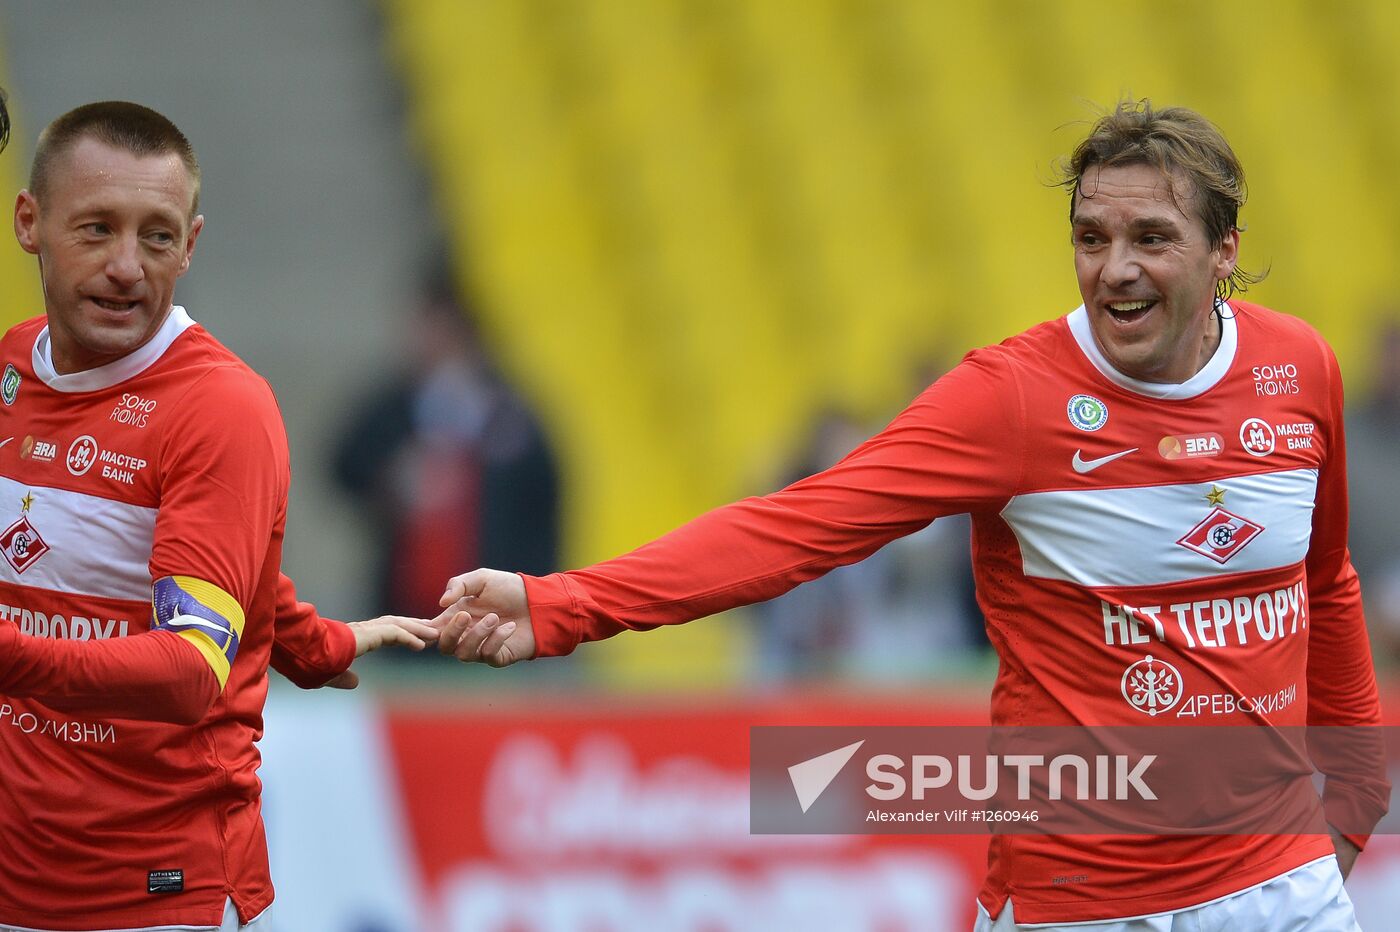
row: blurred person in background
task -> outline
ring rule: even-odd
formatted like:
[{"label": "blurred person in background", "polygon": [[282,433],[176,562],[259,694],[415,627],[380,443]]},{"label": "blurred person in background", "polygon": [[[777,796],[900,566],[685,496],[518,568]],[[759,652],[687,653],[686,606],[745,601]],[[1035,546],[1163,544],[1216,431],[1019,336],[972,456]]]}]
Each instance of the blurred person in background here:
[{"label": "blurred person in background", "polygon": [[398,371],[353,405],[354,416],[343,428],[333,455],[334,479],[370,518],[380,558],[373,612],[422,613],[436,605],[443,579],[467,565],[504,565],[528,567],[528,573],[545,574],[557,569],[558,527],[558,480],[554,458],[543,433],[523,399],[513,392],[491,365],[472,318],[457,300],[446,265],[438,262],[404,323],[404,359]]},{"label": "blurred person in background", "polygon": [[352,658],[390,643],[419,648],[435,639],[434,630],[405,617],[345,624],[320,618],[279,571],[290,474],[286,436],[268,384],[173,303],[175,283],[188,269],[205,219],[198,212],[200,169],[190,142],[166,117],[134,103],[103,102],[80,107],[51,122],[38,139],[29,186],[15,199],[14,230],[22,249],[38,257],[46,314],[12,327],[0,344],[0,616],[0,833],[9,845],[0,865],[0,930],[260,929],[273,896],[256,774],[269,663],[303,686],[353,685]]},{"label": "blurred person in background", "polygon": [[[1356,574],[1347,555],[1347,470],[1342,445],[1341,377],[1333,353],[1303,321],[1236,298],[1254,278],[1238,267],[1244,173],[1228,142],[1206,119],[1187,109],[1124,101],[1102,116],[1065,165],[1075,271],[1084,305],[995,346],[973,351],[880,433],[825,471],[764,497],[728,504],[629,554],[544,578],[483,568],[451,579],[440,604],[461,610],[444,626],[439,649],[498,667],[537,656],[565,655],[585,641],[679,623],[778,595],[949,514],[972,513],[977,594],[1000,665],[992,699],[992,725],[1135,725],[1181,721],[1148,717],[1182,711],[1189,686],[1193,724],[1276,726],[1380,724],[1380,709]],[[1077,929],[1287,929],[1325,932],[1358,928],[1343,879],[1388,805],[1389,784],[1373,758],[1315,752],[1331,834],[1135,836],[993,834],[976,929],[988,932],[1073,923]],[[1254,634],[1243,616],[1198,637],[1166,607],[1268,605],[1269,634]],[[1260,774],[1265,789],[1238,801],[1239,811],[1270,811],[1285,788],[1313,795],[1299,774]],[[1283,696],[1263,710],[1258,702],[1194,708],[1195,695]]]},{"label": "blurred person in background", "polygon": [[1400,495],[1395,494],[1400,465],[1400,323],[1392,319],[1381,327],[1374,344],[1376,348],[1375,378],[1370,394],[1349,406],[1347,426],[1348,466],[1353,501],[1351,539],[1353,559],[1365,585],[1367,612],[1382,658],[1392,666],[1400,662]]}]

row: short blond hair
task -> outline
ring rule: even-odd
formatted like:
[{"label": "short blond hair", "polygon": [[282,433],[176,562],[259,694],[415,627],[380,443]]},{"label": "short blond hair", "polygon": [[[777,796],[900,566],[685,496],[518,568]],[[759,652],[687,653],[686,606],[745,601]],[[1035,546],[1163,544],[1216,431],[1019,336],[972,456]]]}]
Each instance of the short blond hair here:
[{"label": "short blond hair", "polygon": [[57,159],[82,139],[89,138],[139,156],[177,154],[191,178],[193,193],[190,215],[197,213],[200,189],[200,168],[193,148],[186,136],[165,116],[145,106],[123,101],[104,101],[87,104],[69,111],[51,122],[39,136],[31,168],[29,190],[41,202],[49,186],[52,169]]}]

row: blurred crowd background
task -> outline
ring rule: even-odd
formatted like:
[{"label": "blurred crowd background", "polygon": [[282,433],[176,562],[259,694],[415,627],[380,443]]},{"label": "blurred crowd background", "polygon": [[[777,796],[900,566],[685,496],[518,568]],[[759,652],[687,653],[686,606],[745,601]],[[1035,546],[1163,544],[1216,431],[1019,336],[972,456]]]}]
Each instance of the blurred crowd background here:
[{"label": "blurred crowd background", "polygon": [[[1102,108],[1125,96],[1196,107],[1225,130],[1249,174],[1242,263],[1270,274],[1247,297],[1310,320],[1336,347],[1347,380],[1354,547],[1383,676],[1400,661],[1400,261],[1400,6],[1383,0],[1205,3],[864,0],[316,0],[209,3],[0,0],[0,85],[8,89],[16,137],[0,163],[0,190],[22,187],[37,130],[58,114],[90,99],[132,99],[162,110],[187,132],[202,159],[206,229],[176,300],[272,382],[292,441],[294,480],[284,568],[331,617],[432,613],[446,576],[482,564],[539,573],[598,560],[633,547],[719,503],[769,490],[836,461],[969,350],[1076,307],[1066,210],[1054,169]],[[793,690],[954,696],[981,705],[994,670],[970,588],[967,523],[950,519],[767,606],[502,672],[460,668],[440,658],[371,658],[367,688],[380,704],[473,710],[516,696],[612,697],[632,711],[663,695],[678,706]],[[0,317],[9,324],[42,311],[33,260],[0,236]],[[414,928],[415,919],[358,926],[363,931]]]}]

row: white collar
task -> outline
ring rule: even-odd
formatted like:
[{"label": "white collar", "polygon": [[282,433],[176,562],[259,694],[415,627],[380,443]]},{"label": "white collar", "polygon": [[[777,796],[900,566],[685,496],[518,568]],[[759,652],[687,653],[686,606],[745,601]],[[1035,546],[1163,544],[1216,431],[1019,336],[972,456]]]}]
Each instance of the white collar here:
[{"label": "white collar", "polygon": [[182,333],[195,323],[182,306],[173,306],[162,325],[150,340],[134,351],[106,365],[69,374],[60,374],[54,369],[49,327],[45,326],[38,335],[32,351],[32,363],[36,376],[55,391],[73,393],[94,391],[110,387],[138,375],[156,362]]},{"label": "white collar", "polygon": [[1158,383],[1142,381],[1128,376],[1117,370],[1104,355],[1093,335],[1086,308],[1082,305],[1066,317],[1070,330],[1081,350],[1095,367],[1114,384],[1141,395],[1161,399],[1188,399],[1196,397],[1213,387],[1221,381],[1235,359],[1238,346],[1238,332],[1235,308],[1222,301],[1217,303],[1216,312],[1227,307],[1230,313],[1217,313],[1221,323],[1221,338],[1218,346],[1207,364],[1184,383]]}]

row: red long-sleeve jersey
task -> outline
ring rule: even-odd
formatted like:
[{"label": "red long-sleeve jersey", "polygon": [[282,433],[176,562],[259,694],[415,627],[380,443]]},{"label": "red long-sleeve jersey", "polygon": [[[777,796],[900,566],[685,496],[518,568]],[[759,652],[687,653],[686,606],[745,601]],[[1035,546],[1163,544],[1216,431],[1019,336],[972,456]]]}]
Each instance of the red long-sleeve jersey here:
[{"label": "red long-sleeve jersey", "polygon": [[[970,355],[878,434],[830,469],[773,494],[720,508],[625,556],[578,571],[525,580],[539,655],[566,654],[582,641],[679,622],[772,597],[950,513],[972,513],[977,594],[1000,665],[990,709],[993,725],[1378,724],[1379,706],[1356,577],[1347,550],[1347,503],[1340,375],[1329,347],[1301,320],[1234,301],[1223,311],[1221,345],[1200,372],[1183,384],[1140,383],[1115,371],[1095,344],[1084,309]],[[1189,907],[1251,886],[1332,851],[1328,838],[1315,836],[1110,837],[1001,835],[992,838],[988,877],[978,897],[994,917],[1012,896],[1018,922],[1079,921],[1146,915]],[[1389,787],[1340,758],[1317,762],[1327,776],[1326,807],[1380,819]]]},{"label": "red long-sleeve jersey", "polygon": [[43,318],[14,327],[0,343],[0,705],[0,833],[8,848],[0,862],[0,925],[70,930],[218,925],[230,897],[245,921],[259,914],[273,899],[256,774],[269,660],[302,685],[317,685],[349,666],[355,648],[351,631],[320,618],[279,572],[289,473],[286,440],[277,406],[266,383],[176,307],[150,343],[106,367],[65,375],[53,370]]}]

